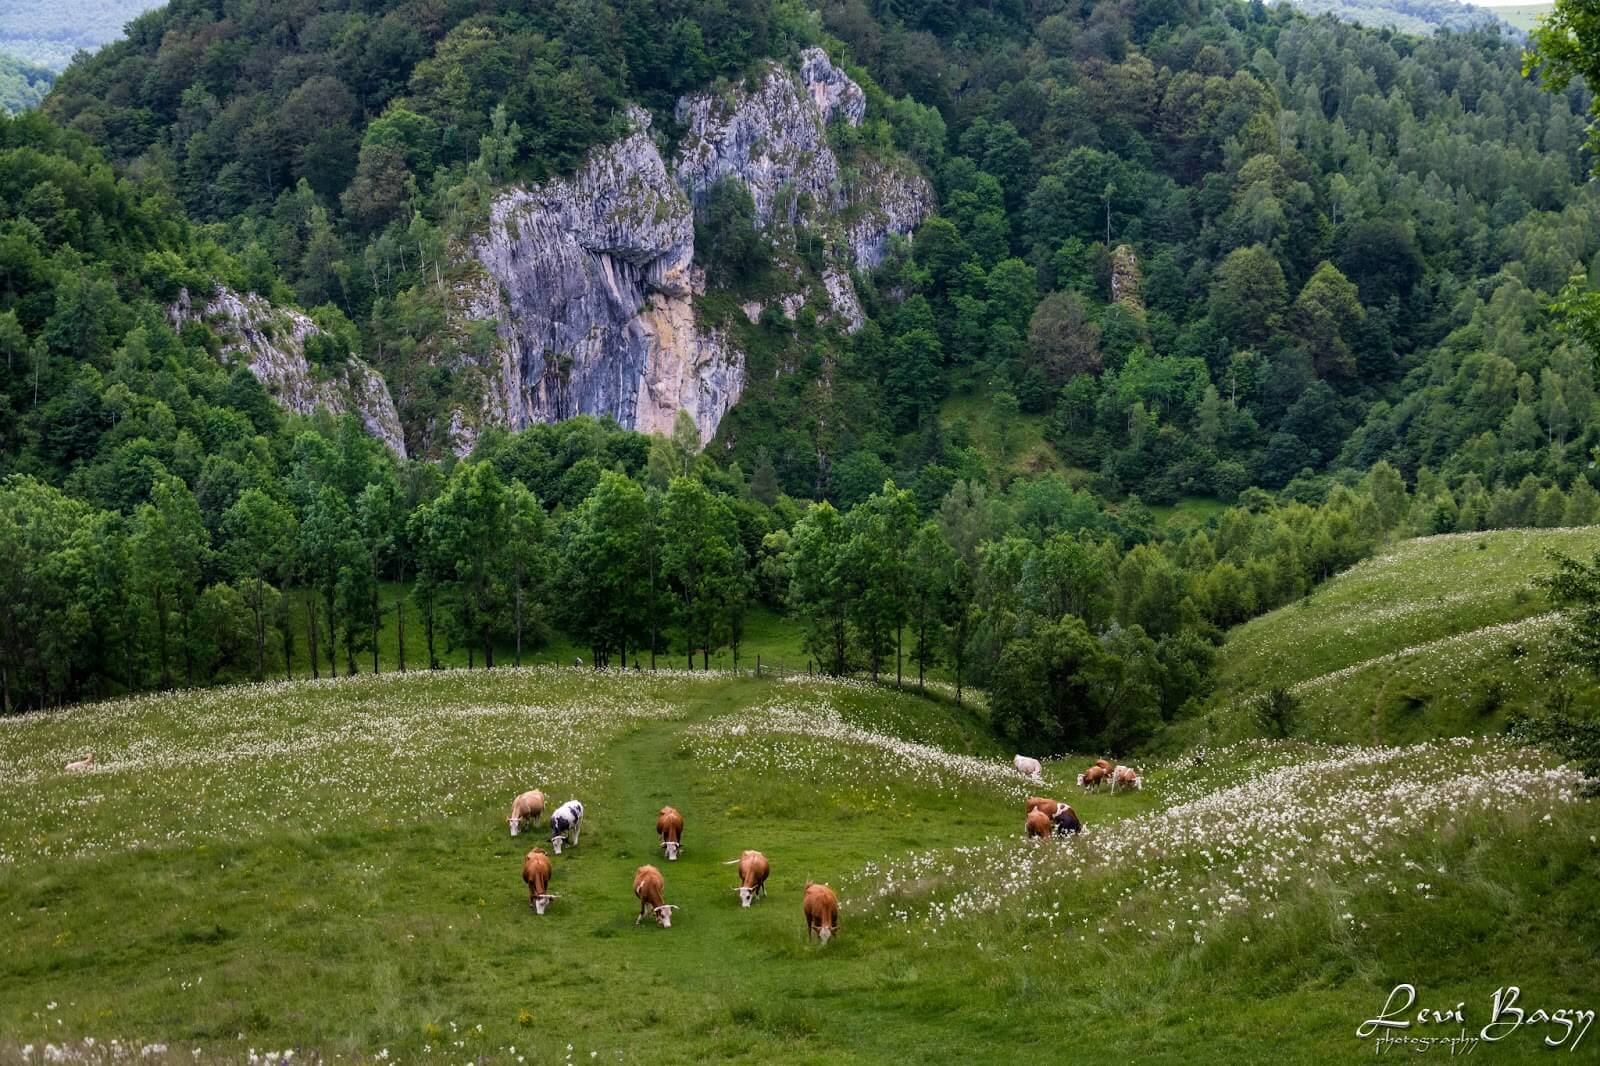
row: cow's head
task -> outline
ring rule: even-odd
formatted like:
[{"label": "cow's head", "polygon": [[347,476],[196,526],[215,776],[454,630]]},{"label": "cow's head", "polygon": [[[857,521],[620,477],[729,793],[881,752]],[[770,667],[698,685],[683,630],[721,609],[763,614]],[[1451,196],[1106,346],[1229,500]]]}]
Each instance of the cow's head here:
[{"label": "cow's head", "polygon": [[540,894],[535,896],[533,901],[536,914],[540,915],[544,915],[549,901],[559,897],[559,894]]},{"label": "cow's head", "polygon": [[751,886],[741,886],[735,890],[740,896],[742,908],[750,908],[756,889]]},{"label": "cow's head", "polygon": [[668,861],[673,861],[677,860],[681,847],[680,843],[676,841],[665,841],[663,844]]},{"label": "cow's head", "polygon": [[663,904],[653,908],[657,922],[662,928],[670,928],[672,920],[672,912],[678,908],[674,905]]},{"label": "cow's head", "polygon": [[565,834],[558,833],[551,836],[551,842],[554,854],[558,855],[562,854],[563,847],[565,840]]},{"label": "cow's head", "polygon": [[829,941],[834,930],[833,926],[827,925],[821,925],[818,931],[820,941],[824,943]]},{"label": "cow's head", "polygon": [[508,823],[511,836],[517,836],[520,832],[521,819],[517,816],[513,816],[508,819]]}]

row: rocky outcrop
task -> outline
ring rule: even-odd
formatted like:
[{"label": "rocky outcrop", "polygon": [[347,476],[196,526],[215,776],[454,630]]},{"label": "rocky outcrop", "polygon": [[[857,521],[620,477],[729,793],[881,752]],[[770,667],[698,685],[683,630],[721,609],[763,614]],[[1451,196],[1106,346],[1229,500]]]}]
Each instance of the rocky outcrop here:
[{"label": "rocky outcrop", "polygon": [[[499,424],[513,429],[583,413],[611,416],[622,425],[646,432],[669,432],[680,409],[693,415],[705,444],[744,388],[744,359],[724,327],[708,328],[697,320],[694,301],[704,284],[694,263],[694,208],[719,180],[737,180],[751,192],[758,223],[781,253],[799,226],[825,238],[829,262],[817,291],[840,326],[853,331],[864,317],[848,271],[880,264],[891,235],[908,234],[933,208],[928,183],[908,168],[869,162],[848,179],[827,140],[830,121],[862,122],[866,94],[817,48],[802,55],[798,73],[771,63],[751,87],[683,97],[675,111],[684,131],[671,166],[662,156],[643,110],[630,111],[630,133],[591,153],[577,173],[532,188],[508,190],[494,201],[487,231],[473,242],[467,279],[457,291],[457,313],[466,319],[491,320],[499,340],[493,355],[461,356],[460,373],[481,387],[481,403],[452,415],[448,442],[459,454],[469,450],[480,425]],[[795,271],[798,288],[775,301],[791,320],[806,303],[808,286]],[[743,308],[752,322],[760,320],[761,303]]]},{"label": "rocky outcrop", "polygon": [[1115,247],[1110,260],[1110,285],[1111,299],[1113,303],[1126,303],[1136,307],[1141,307],[1140,287],[1141,277],[1136,253],[1130,245],[1124,244]]},{"label": "rocky outcrop", "polygon": [[369,432],[383,441],[397,456],[404,458],[407,452],[398,414],[384,377],[358,356],[349,355],[339,367],[313,369],[305,354],[308,340],[324,333],[308,316],[292,309],[275,307],[262,297],[221,288],[197,307],[186,289],[168,312],[175,328],[191,321],[202,322],[216,332],[222,341],[221,358],[229,365],[245,364],[281,406],[297,414],[310,414],[319,408],[336,415],[353,412],[360,416]]}]

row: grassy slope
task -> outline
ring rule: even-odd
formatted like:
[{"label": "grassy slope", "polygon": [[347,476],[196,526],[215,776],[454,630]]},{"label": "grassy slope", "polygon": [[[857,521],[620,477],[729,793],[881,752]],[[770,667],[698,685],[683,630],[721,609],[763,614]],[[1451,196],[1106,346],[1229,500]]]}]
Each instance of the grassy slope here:
[{"label": "grassy slope", "polygon": [[[1133,875],[1103,855],[1117,823],[1320,753],[1265,746],[1151,771],[1142,794],[1072,797],[1092,832],[1083,840],[1018,847],[1020,784],[971,711],[863,685],[681,676],[607,676],[550,668],[339,680],[153,697],[0,723],[0,912],[12,950],[0,958],[0,1061],[23,1042],[118,1036],[238,1059],[247,1048],[296,1046],[354,1057],[514,1060],[512,1045],[530,1061],[1066,1061],[1085,1045],[1176,1063],[1209,1051],[1292,1062],[1361,1049],[1349,1034],[1399,979],[1479,1004],[1504,979],[1555,1007],[1593,996],[1600,932],[1592,901],[1599,819],[1592,805],[1555,804],[1555,825],[1535,821],[1552,800],[1536,788],[1449,837],[1402,825],[1373,849],[1449,868],[1438,895],[1391,895],[1339,868],[1285,885],[1273,912],[1218,913],[1203,944],[1153,925],[1177,882]],[[590,805],[583,843],[556,861],[557,903],[544,919],[530,915],[518,876],[521,853],[543,834],[510,840],[502,818],[510,795],[534,782]],[[632,870],[657,858],[652,815],[666,801],[686,812],[685,859],[664,867],[668,900],[682,906],[671,931],[633,927]],[[983,892],[1025,885],[1024,903],[929,924],[915,912],[951,892],[948,870],[960,867]],[[799,894],[805,878],[831,879],[846,901],[841,939],[822,951],[802,939]],[[741,912],[723,859],[757,845],[774,861],[770,900]],[[876,905],[882,867],[932,847],[945,856]],[[1217,871],[1174,851],[1173,872],[1208,891]],[[105,767],[86,776],[63,773],[64,759],[94,745]],[[1540,1051],[1531,1035],[1503,1047],[1513,1057]],[[1369,928],[1335,918],[1347,908],[1372,919]],[[1074,765],[1047,770],[1063,793]],[[1062,922],[1038,916],[1052,897]]]},{"label": "grassy slope", "polygon": [[1232,630],[1219,661],[1218,709],[1203,719],[1183,724],[1178,733],[1187,741],[1230,740],[1253,733],[1249,701],[1272,686],[1287,686],[1302,702],[1300,732],[1324,741],[1389,742],[1494,731],[1513,708],[1530,706],[1547,696],[1553,671],[1583,703],[1598,697],[1592,684],[1553,661],[1545,651],[1551,627],[1548,602],[1532,584],[1533,577],[1552,571],[1551,552],[1587,557],[1600,548],[1600,527],[1578,529],[1514,530],[1426,538],[1404,542],[1334,578],[1303,599]]},{"label": "grassy slope", "polygon": [[1550,3],[1538,3],[1497,7],[1492,9],[1496,15],[1516,28],[1528,33],[1535,28],[1539,18],[1550,13],[1554,5]]},{"label": "grassy slope", "polygon": [[[1045,437],[1046,417],[1040,414],[1019,414],[1009,423],[1010,441],[1002,441],[1001,422],[995,415],[988,394],[967,393],[947,398],[941,406],[940,420],[946,431],[959,420],[966,423],[972,445],[980,452],[991,469],[1014,475],[1034,475],[1048,471],[1064,471],[1065,467]],[[1002,443],[1009,443],[1009,451],[1002,448]]]}]

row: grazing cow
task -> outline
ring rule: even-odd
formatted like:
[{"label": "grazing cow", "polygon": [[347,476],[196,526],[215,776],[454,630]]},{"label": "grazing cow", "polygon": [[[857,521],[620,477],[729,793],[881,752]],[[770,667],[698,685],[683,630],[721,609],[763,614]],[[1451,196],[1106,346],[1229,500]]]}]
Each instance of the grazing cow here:
[{"label": "grazing cow", "polygon": [[1025,806],[1025,814],[1038,810],[1053,818],[1060,809],[1067,807],[1065,803],[1045,797],[1033,796],[1027,799]]},{"label": "grazing cow", "polygon": [[657,922],[662,928],[671,928],[672,912],[678,907],[662,903],[664,884],[661,872],[654,865],[644,865],[637,869],[634,884],[634,893],[640,901],[640,912],[636,919],[636,925],[641,923],[647,910],[652,911]]},{"label": "grazing cow", "polygon": [[1077,782],[1079,786],[1092,790],[1097,788],[1107,777],[1109,772],[1094,764],[1078,775]]},{"label": "grazing cow", "polygon": [[514,800],[508,821],[511,836],[519,835],[522,823],[531,820],[536,826],[541,819],[545,806],[545,797],[541,790],[534,789],[518,795]]},{"label": "grazing cow", "polygon": [[94,764],[94,754],[91,750],[82,759],[71,762],[66,765],[65,769],[69,771],[78,772],[89,770]]},{"label": "grazing cow", "polygon": [[742,907],[749,908],[756,897],[765,895],[764,884],[770,872],[768,860],[761,852],[754,850],[745,850],[739,859],[726,861],[725,865],[737,865],[741,884],[736,890],[740,897]]},{"label": "grazing cow", "polygon": [[661,844],[669,861],[676,861],[681,849],[681,838],[683,827],[683,817],[674,807],[666,806],[660,810],[656,824],[656,830],[661,839]]},{"label": "grazing cow", "polygon": [[1019,773],[1027,777],[1038,779],[1042,774],[1042,765],[1037,759],[1017,754],[1014,758],[1014,766]]},{"label": "grazing cow", "polygon": [[554,811],[550,817],[551,841],[555,854],[560,855],[566,842],[576,847],[579,841],[581,822],[584,812],[583,804],[576,800],[569,800]]},{"label": "grazing cow", "polygon": [[1119,788],[1137,790],[1142,789],[1142,777],[1130,767],[1119,765],[1110,773],[1111,791],[1115,793]]},{"label": "grazing cow", "polygon": [[827,943],[838,930],[838,897],[829,885],[807,882],[803,899],[803,908],[807,926],[807,940],[815,932],[822,943]]},{"label": "grazing cow", "polygon": [[530,905],[538,915],[543,915],[549,901],[560,897],[547,891],[552,871],[552,866],[548,857],[542,848],[536,847],[526,854],[522,873],[523,879],[528,886],[530,898]]},{"label": "grazing cow", "polygon": [[1059,804],[1052,818],[1055,835],[1062,836],[1079,833],[1082,828],[1082,824],[1075,811],[1068,804]]},{"label": "grazing cow", "polygon": [[1095,761],[1094,765],[1104,771],[1109,772],[1112,768],[1111,764],[1104,758],[1100,758]]},{"label": "grazing cow", "polygon": [[1035,809],[1027,814],[1025,822],[1026,836],[1030,838],[1050,836],[1052,830],[1052,820],[1043,810]]}]

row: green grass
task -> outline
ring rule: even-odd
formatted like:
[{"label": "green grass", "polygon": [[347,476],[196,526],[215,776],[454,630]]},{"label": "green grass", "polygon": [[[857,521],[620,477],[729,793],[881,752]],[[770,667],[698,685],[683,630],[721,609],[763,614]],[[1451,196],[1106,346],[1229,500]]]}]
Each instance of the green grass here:
[{"label": "green grass", "polygon": [[[1143,792],[1082,795],[1070,783],[1086,756],[1047,765],[1048,786],[1019,781],[977,711],[866,683],[547,668],[362,677],[148,696],[0,722],[0,912],[10,950],[0,960],[0,1061],[25,1044],[108,1039],[169,1044],[169,1061],[242,1060],[251,1047],[363,1061],[517,1061],[1071,1062],[1087,1046],[1161,1063],[1220,1057],[1295,1063],[1366,1051],[1351,1033],[1399,979],[1480,1007],[1507,980],[1551,1006],[1592,1006],[1600,932],[1592,898],[1600,818],[1541,757],[1489,746],[1442,746],[1373,756],[1378,781],[1413,781],[1427,816],[1388,819],[1409,797],[1374,798],[1373,770],[1344,753],[1300,745],[1257,745],[1148,768]],[[557,859],[551,913],[534,917],[519,878],[521,854],[545,834],[509,838],[504,819],[511,795],[534,784],[589,805],[582,843]],[[1226,810],[1292,812],[1307,841],[1294,877],[1263,878],[1250,824],[1193,837]],[[1039,790],[1070,798],[1091,830],[1080,840],[1022,843],[1020,798]],[[832,881],[845,903],[840,939],[824,948],[804,942],[799,897],[806,878]],[[643,861],[662,866],[675,928],[634,927],[631,873]],[[725,860],[754,845],[773,861],[770,899],[741,911]],[[686,813],[684,859],[663,864],[651,827],[664,802]],[[1460,781],[1507,798],[1434,831]],[[92,746],[102,765],[87,775],[63,772],[64,762]],[[1544,1051],[1525,1033],[1494,1050],[1515,1060]],[[1207,900],[1200,943],[1177,904]],[[1436,881],[1439,891],[1388,893],[1395,879]],[[1521,791],[1506,792],[1492,770],[1514,765]]]},{"label": "green grass", "polygon": [[1187,496],[1172,504],[1148,506],[1158,525],[1175,532],[1185,529],[1203,527],[1213,518],[1222,513],[1229,505],[1223,501],[1210,496]]},{"label": "green grass", "polygon": [[1001,421],[995,414],[988,393],[967,393],[946,398],[941,408],[940,419],[946,431],[958,421],[966,421],[972,445],[981,453],[992,470],[1017,475],[1034,475],[1050,471],[1062,471],[1064,467],[1054,449],[1045,438],[1046,415],[1021,413],[1008,422],[1009,440],[1003,439]]},{"label": "green grass", "polygon": [[1539,18],[1549,14],[1554,8],[1553,3],[1537,3],[1496,7],[1491,9],[1493,13],[1516,28],[1525,32],[1531,32],[1536,26]]},{"label": "green grass", "polygon": [[1298,735],[1329,741],[1382,743],[1498,731],[1510,710],[1539,707],[1559,687],[1584,707],[1600,702],[1594,682],[1567,668],[1551,651],[1552,609],[1532,580],[1554,569],[1551,552],[1587,558],[1600,548],[1600,527],[1576,529],[1512,530],[1434,537],[1400,543],[1327,582],[1306,597],[1234,629],[1221,650],[1214,710],[1177,728],[1181,742],[1226,741],[1256,734],[1251,703],[1272,687],[1286,687],[1301,701]]}]

